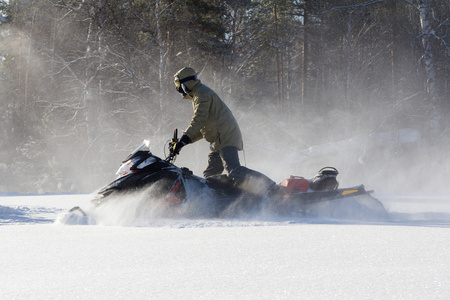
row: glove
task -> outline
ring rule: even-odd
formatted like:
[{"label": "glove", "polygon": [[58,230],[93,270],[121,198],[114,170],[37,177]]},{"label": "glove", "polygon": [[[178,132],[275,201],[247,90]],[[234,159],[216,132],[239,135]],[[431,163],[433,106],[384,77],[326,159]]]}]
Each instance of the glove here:
[{"label": "glove", "polygon": [[187,135],[183,134],[179,141],[173,144],[172,152],[176,155],[178,155],[180,150],[186,145],[192,143],[192,141]]}]

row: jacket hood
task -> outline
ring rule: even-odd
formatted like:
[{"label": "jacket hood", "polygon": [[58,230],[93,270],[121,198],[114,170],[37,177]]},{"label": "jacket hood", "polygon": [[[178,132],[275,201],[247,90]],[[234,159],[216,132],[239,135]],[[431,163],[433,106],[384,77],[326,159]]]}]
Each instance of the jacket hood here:
[{"label": "jacket hood", "polygon": [[175,74],[174,77],[178,77],[181,80],[187,77],[193,76],[197,75],[197,74],[193,68],[189,67],[184,67]]},{"label": "jacket hood", "polygon": [[[175,74],[174,77],[178,77],[179,80],[185,79],[185,78],[193,76],[196,76],[197,74],[193,68],[189,67],[184,67]],[[195,80],[191,80],[184,82],[184,84],[188,89],[190,92],[194,91],[201,82],[198,78]]]}]

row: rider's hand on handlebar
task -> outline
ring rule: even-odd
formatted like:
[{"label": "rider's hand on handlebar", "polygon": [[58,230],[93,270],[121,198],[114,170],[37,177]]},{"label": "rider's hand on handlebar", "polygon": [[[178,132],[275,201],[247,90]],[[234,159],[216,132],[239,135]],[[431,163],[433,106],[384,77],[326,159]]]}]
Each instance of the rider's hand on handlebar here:
[{"label": "rider's hand on handlebar", "polygon": [[176,155],[178,155],[180,150],[186,145],[192,142],[192,140],[186,135],[184,133],[178,142],[173,142],[172,153]]}]

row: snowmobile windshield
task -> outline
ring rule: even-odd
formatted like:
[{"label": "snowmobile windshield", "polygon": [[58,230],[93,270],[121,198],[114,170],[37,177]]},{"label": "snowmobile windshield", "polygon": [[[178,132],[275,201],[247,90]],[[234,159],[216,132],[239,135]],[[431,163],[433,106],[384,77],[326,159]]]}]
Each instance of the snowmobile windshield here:
[{"label": "snowmobile windshield", "polygon": [[148,140],[144,140],[142,144],[133,151],[132,154],[133,154],[139,151],[150,151],[150,141]]},{"label": "snowmobile windshield", "polygon": [[126,159],[121,162],[124,163],[131,159],[131,158],[135,157],[138,152],[142,151],[150,153],[150,141],[148,140],[144,140],[142,144],[139,146],[132,152],[128,155]]}]

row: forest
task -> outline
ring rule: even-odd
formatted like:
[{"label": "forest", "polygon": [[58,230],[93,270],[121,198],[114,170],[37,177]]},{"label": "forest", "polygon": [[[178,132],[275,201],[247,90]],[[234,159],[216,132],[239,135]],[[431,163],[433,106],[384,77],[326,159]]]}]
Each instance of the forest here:
[{"label": "forest", "polygon": [[[450,170],[449,146],[450,142],[450,5],[448,0],[113,0],[2,0],[0,6],[0,193],[90,192],[111,180],[122,159],[146,138],[152,141],[152,151],[160,156],[174,129],[185,130],[192,116],[192,105],[178,94],[173,83],[173,76],[181,67],[190,66],[196,70],[201,81],[216,91],[232,110],[240,125],[244,138],[246,164],[278,179],[278,172],[288,175],[301,175],[329,164],[375,185],[376,179],[396,176],[393,168],[405,170],[413,186],[421,182],[420,177],[445,176]],[[199,175],[206,162],[209,145],[203,141],[183,149],[177,164],[185,164]]]}]

